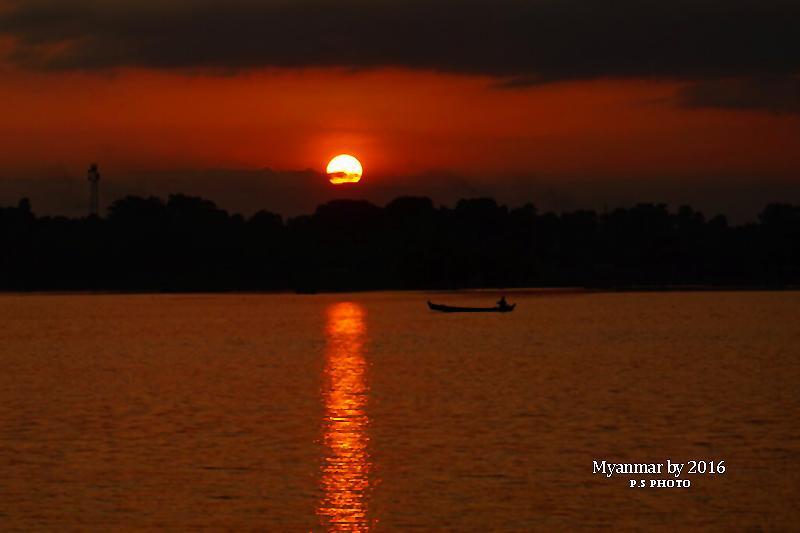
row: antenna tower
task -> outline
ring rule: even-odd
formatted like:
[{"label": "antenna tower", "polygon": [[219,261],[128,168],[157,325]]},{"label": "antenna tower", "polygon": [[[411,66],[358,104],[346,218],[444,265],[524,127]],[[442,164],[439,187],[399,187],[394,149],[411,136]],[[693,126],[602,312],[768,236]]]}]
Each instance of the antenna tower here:
[{"label": "antenna tower", "polygon": [[100,179],[100,175],[98,171],[98,166],[96,163],[91,165],[86,177],[90,183],[90,197],[89,214],[92,215],[99,216],[99,206],[98,183]]}]

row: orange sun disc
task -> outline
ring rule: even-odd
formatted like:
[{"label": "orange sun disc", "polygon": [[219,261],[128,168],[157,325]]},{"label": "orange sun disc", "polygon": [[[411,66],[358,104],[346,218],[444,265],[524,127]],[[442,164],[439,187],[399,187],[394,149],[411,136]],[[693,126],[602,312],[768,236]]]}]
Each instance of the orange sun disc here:
[{"label": "orange sun disc", "polygon": [[329,179],[332,184],[355,183],[361,179],[362,173],[362,167],[358,160],[354,157],[349,155],[344,154],[338,156],[331,160],[327,168],[327,172]]}]

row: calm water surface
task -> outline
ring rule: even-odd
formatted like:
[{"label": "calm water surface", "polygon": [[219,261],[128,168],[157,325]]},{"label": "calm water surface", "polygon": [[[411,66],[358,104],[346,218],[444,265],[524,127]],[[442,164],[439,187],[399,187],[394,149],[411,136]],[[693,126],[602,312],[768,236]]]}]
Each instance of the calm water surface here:
[{"label": "calm water surface", "polygon": [[[492,305],[500,293],[383,293],[336,295],[54,295],[0,296],[0,529],[5,532],[445,532],[698,531],[775,532],[798,531],[800,481],[800,293],[565,294],[530,291],[505,294],[518,308],[511,314],[442,314],[428,311],[425,301],[477,306]],[[630,479],[677,479],[672,475],[593,474],[593,460],[619,463],[724,462],[724,474],[680,474],[690,488],[629,488]]]}]

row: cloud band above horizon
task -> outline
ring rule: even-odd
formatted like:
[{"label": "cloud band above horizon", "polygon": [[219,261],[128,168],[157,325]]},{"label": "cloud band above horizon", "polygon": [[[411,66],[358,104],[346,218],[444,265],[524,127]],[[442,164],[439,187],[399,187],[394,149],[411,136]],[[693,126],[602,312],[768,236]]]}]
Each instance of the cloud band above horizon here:
[{"label": "cloud band above horizon", "polygon": [[112,3],[95,1],[6,0],[0,8],[0,33],[12,39],[11,63],[24,68],[40,70],[91,70],[130,67],[234,71],[259,68],[364,68],[397,67],[513,79],[510,86],[578,79],[656,77],[689,80],[748,79],[790,79],[800,72],[800,4],[781,0],[753,1],[682,1],[490,0],[324,1],[269,2],[239,1],[164,2],[121,0]]},{"label": "cloud band above horizon", "polygon": [[97,69],[130,66],[162,68],[203,68],[402,67],[494,76],[531,76],[544,81],[584,78],[658,76],[700,79],[739,76],[794,74],[800,72],[800,31],[800,7],[796,3],[772,0],[765,2],[723,2],[715,0],[666,2],[642,1],[592,2],[585,0],[536,1],[504,0],[434,0],[374,1],[220,2],[132,2],[13,0],[0,15],[0,30],[16,39],[15,61],[27,67],[46,69]]}]

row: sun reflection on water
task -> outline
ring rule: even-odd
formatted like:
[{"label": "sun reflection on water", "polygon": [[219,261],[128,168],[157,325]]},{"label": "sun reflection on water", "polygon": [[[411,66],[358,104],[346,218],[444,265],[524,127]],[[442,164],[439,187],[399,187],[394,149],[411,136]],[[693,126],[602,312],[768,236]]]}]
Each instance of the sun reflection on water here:
[{"label": "sun reflection on water", "polygon": [[326,449],[321,475],[321,484],[324,494],[316,511],[329,532],[369,532],[374,521],[370,518],[369,505],[371,464],[366,433],[369,419],[365,412],[368,389],[365,378],[365,358],[366,329],[363,308],[355,303],[346,302],[333,305],[327,309],[327,361],[325,369],[326,381],[323,393],[326,406],[326,413],[323,430]]}]

